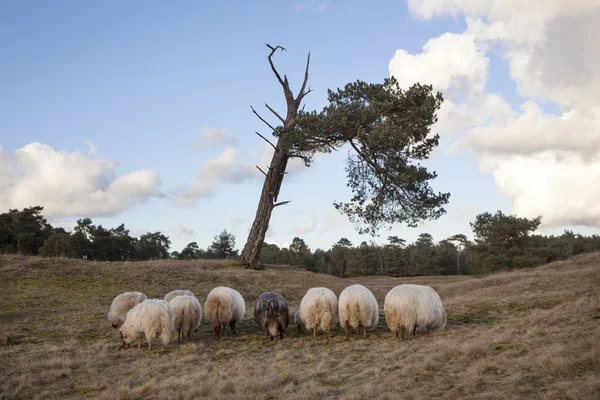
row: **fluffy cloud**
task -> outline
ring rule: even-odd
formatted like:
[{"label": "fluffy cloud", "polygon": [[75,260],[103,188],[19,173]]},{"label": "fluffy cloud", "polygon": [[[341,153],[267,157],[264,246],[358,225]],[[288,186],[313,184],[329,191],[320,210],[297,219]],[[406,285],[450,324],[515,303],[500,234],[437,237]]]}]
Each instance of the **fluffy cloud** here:
[{"label": "fluffy cloud", "polygon": [[160,182],[158,174],[150,170],[141,170],[115,177],[113,162],[97,158],[91,159],[78,152],[70,153],[56,150],[49,146],[35,142],[27,145],[15,151],[14,155],[9,155],[0,148],[0,209],[21,208],[36,205],[44,205],[44,215],[50,218],[73,216],[105,216],[114,215],[148,198],[160,195],[158,188]]},{"label": "fluffy cloud", "polygon": [[597,200],[597,195],[600,191],[600,157],[596,156],[586,161],[576,154],[571,152],[546,151],[525,156],[521,155],[502,156],[492,155],[482,158],[482,170],[492,174],[501,194],[513,199],[513,211],[518,215],[532,217],[542,214],[544,227],[557,227],[571,225],[600,226],[600,205]]},{"label": "fluffy cloud", "polygon": [[250,179],[257,179],[257,172],[251,164],[240,162],[236,153],[236,149],[231,146],[227,146],[221,155],[214,159],[208,159],[203,162],[195,179],[194,185],[181,187],[175,187],[170,190],[175,198],[175,204],[178,206],[185,206],[193,204],[199,199],[214,196],[217,186],[221,183],[240,183]]},{"label": "fluffy cloud", "polygon": [[199,147],[210,146],[218,146],[222,145],[235,146],[237,142],[237,138],[228,131],[224,129],[217,129],[209,128],[205,127],[201,133],[200,138],[198,142],[195,146]]},{"label": "fluffy cloud", "polygon": [[175,226],[171,228],[171,230],[174,234],[176,237],[180,238],[189,237],[194,235],[194,230],[187,228],[181,224],[176,224]]},{"label": "fluffy cloud", "polygon": [[431,39],[423,46],[423,53],[413,55],[401,49],[397,50],[389,64],[390,74],[396,77],[402,87],[408,87],[416,82],[431,84],[437,90],[456,96],[464,94],[473,95],[483,92],[487,78],[489,61],[484,52],[477,49],[474,37],[468,34],[459,34],[445,33],[439,37]]},{"label": "fluffy cloud", "polygon": [[447,33],[436,38],[430,39],[423,47],[423,52],[418,54],[411,54],[401,49],[396,51],[388,66],[389,72],[398,80],[401,87],[407,88],[416,82],[432,85],[434,90],[442,92],[445,99],[438,113],[438,122],[431,130],[441,134],[455,134],[486,119],[493,118],[497,112],[501,117],[507,113],[508,105],[500,104],[496,108],[494,103],[503,103],[494,95],[484,95],[484,89],[487,81],[489,60],[481,49],[477,45],[473,36],[469,34],[457,34]]},{"label": "fluffy cloud", "polygon": [[[574,225],[600,226],[600,208],[594,203],[595,195],[600,189],[598,172],[600,165],[600,108],[598,104],[600,89],[600,49],[595,45],[600,28],[596,22],[600,16],[600,3],[584,0],[565,2],[561,0],[541,0],[526,2],[515,0],[408,0],[410,12],[418,18],[429,19],[439,16],[464,16],[468,30],[460,35],[445,35],[429,41],[422,54],[412,56],[398,52],[415,72],[419,79],[424,71],[440,73],[432,81],[443,90],[455,84],[468,100],[454,101],[441,110],[438,124],[441,131],[467,132],[452,145],[453,150],[472,150],[478,157],[482,171],[492,176],[500,192],[513,200],[513,212],[527,216],[543,215],[543,225],[547,227]],[[482,83],[482,68],[468,69],[464,64],[451,62],[447,72],[439,66],[442,50],[435,44],[438,40],[450,49],[463,52],[462,56],[450,56],[450,61],[462,57],[472,63],[486,51],[500,51],[509,68],[510,76],[516,83],[518,93],[527,98],[518,110],[512,110],[502,98],[483,92],[481,96],[491,102],[486,107],[479,101],[469,101],[469,93],[477,95]],[[541,105],[548,102],[558,105],[561,111],[556,115],[545,112]],[[462,72],[473,78],[472,82],[465,85]],[[394,58],[390,63],[390,71],[393,75],[399,69],[392,69]],[[476,51],[467,44],[467,38],[473,41]]]},{"label": "fluffy cloud", "polygon": [[[248,181],[263,183],[264,175],[256,168],[257,164],[263,171],[267,170],[272,158],[274,150],[269,144],[265,144],[262,153],[257,152],[256,149],[252,149],[246,154],[240,155],[235,147],[227,145],[225,149],[216,159],[208,159],[203,162],[193,184],[188,186],[173,187],[169,190],[174,197],[176,206],[188,206],[196,203],[197,199],[213,197],[216,193],[218,186],[224,183],[242,183]],[[287,165],[287,171],[291,177],[304,168],[304,163],[298,159],[290,159]],[[251,162],[247,159],[255,159],[259,156],[258,162]]]}]

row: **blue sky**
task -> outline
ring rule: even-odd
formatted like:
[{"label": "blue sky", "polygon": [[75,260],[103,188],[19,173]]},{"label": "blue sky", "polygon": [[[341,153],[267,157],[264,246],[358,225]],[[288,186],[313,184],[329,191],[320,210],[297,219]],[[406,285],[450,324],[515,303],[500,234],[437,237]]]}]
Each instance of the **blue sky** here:
[{"label": "blue sky", "polygon": [[[307,51],[311,51],[310,86],[315,90],[306,99],[306,109],[319,109],[325,105],[327,91],[358,79],[378,83],[390,75],[389,64],[398,49],[418,55],[429,40],[447,33],[462,35],[469,29],[464,17],[447,15],[426,20],[413,15],[404,1],[345,1],[315,2],[298,0],[274,2],[197,2],[119,1],[89,2],[67,1],[43,2],[24,1],[0,3],[0,46],[3,50],[0,107],[0,144],[16,175],[9,185],[0,185],[0,205],[23,207],[44,202],[45,196],[22,184],[18,194],[14,183],[28,174],[14,155],[16,151],[36,141],[67,157],[75,151],[92,160],[109,160],[115,164],[90,178],[56,180],[56,186],[47,188],[57,192],[70,185],[91,186],[88,192],[78,189],[67,199],[57,199],[62,207],[50,221],[68,226],[79,217],[90,216],[97,223],[114,227],[122,222],[136,234],[159,230],[171,236],[173,251],[194,240],[204,248],[222,228],[237,234],[237,246],[242,248],[253,218],[261,188],[260,171],[244,169],[245,178],[229,184],[217,179],[212,183],[213,195],[186,206],[175,205],[172,189],[193,185],[203,163],[221,156],[229,143],[235,151],[234,159],[248,168],[259,162],[266,145],[254,132],[269,133],[266,127],[251,113],[250,104],[275,123],[264,107],[264,101],[284,113],[283,94],[268,65],[266,43],[285,46],[288,51],[276,53],[275,62],[280,72],[287,74],[296,93],[301,83]],[[349,199],[344,170],[345,149],[335,154],[318,156],[310,169],[293,168],[285,179],[280,198],[291,203],[274,211],[268,243],[288,244],[295,235],[304,238],[311,248],[328,248],[343,236],[355,243],[372,238],[358,235],[331,206],[334,201]],[[508,213],[520,198],[500,195],[493,173],[481,173],[480,154],[470,148],[451,153],[447,147],[466,131],[442,136],[441,145],[427,164],[440,175],[432,184],[434,190],[452,192],[447,215],[414,229],[397,226],[374,240],[381,242],[391,234],[413,241],[420,232],[429,231],[437,241],[458,232],[470,234],[469,224],[477,213],[500,209]],[[152,191],[103,212],[74,206],[89,201],[86,196],[103,189],[119,176],[150,169],[161,180]],[[518,80],[513,79],[503,49],[483,52],[488,61],[485,92],[499,95],[516,112],[529,97],[519,93]],[[208,146],[199,139],[205,130],[224,130],[229,141]],[[561,109],[550,99],[537,101],[545,114],[561,115]],[[555,225],[548,231],[557,232],[574,224]],[[51,171],[54,164],[49,161],[42,168]],[[35,175],[26,181],[36,188]],[[65,170],[77,168],[74,160]],[[39,157],[33,149],[33,162]]]}]

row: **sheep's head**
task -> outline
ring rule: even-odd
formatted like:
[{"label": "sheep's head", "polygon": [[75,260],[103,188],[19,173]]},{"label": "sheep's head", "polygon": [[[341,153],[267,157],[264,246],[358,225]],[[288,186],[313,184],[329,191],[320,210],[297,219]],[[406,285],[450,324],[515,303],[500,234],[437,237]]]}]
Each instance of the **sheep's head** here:
[{"label": "sheep's head", "polygon": [[121,331],[120,332],[120,336],[123,346],[123,348],[129,347],[129,345],[131,342],[131,341],[128,336]]}]

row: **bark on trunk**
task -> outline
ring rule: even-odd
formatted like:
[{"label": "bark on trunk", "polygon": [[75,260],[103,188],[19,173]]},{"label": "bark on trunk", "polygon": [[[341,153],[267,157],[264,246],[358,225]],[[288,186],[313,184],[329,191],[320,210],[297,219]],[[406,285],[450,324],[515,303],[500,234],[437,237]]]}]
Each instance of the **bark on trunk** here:
[{"label": "bark on trunk", "polygon": [[[257,134],[273,146],[275,150],[268,171],[263,173],[266,175],[256,214],[248,238],[241,255],[241,263],[250,268],[260,268],[259,258],[269,224],[273,208],[288,203],[288,201],[276,203],[285,173],[289,156],[284,147],[282,140],[278,140],[277,144],[273,145],[270,141],[257,132]],[[297,97],[293,96],[287,77],[281,78],[273,63],[272,58],[277,49],[286,50],[280,46],[265,45],[271,50],[268,60],[272,70],[283,89],[287,107],[286,119],[282,118],[279,114],[266,104],[265,105],[283,124],[284,129],[291,129],[295,124],[299,108],[302,100],[312,89],[305,90],[308,78],[308,72],[310,61],[310,52],[308,56],[303,84]],[[257,117],[274,131],[276,130],[252,108]],[[281,133],[282,137],[286,133]]]},{"label": "bark on trunk", "polygon": [[278,191],[281,186],[284,177],[284,173],[287,165],[288,157],[285,152],[279,141],[264,182],[262,191],[255,218],[253,223],[241,256],[241,262],[245,265],[251,268],[260,268],[258,261],[269,224],[272,212],[277,200]]}]

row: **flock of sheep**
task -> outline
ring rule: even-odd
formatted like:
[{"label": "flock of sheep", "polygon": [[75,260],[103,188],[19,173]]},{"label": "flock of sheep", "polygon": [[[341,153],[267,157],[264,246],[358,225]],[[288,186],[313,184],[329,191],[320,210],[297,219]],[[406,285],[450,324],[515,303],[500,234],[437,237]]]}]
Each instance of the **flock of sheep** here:
[{"label": "flock of sheep", "polygon": [[[139,351],[144,336],[151,350],[153,341],[160,340],[162,352],[176,331],[179,343],[186,334],[189,341],[192,330],[197,332],[201,322],[203,311],[201,304],[190,290],[175,290],[168,293],[164,299],[149,299],[142,292],[124,292],[115,297],[107,316],[113,327],[118,328],[124,348],[137,341]],[[313,337],[317,338],[317,329],[329,336],[338,319],[347,339],[350,326],[366,338],[366,331],[375,328],[379,321],[378,303],[372,292],[363,285],[356,284],[347,287],[340,293],[339,300],[330,289],[322,287],[310,288],[301,301],[299,309],[293,317],[299,331],[303,328],[313,332]],[[431,329],[444,329],[447,313],[437,292],[429,286],[410,284],[402,284],[391,289],[385,297],[384,310],[387,325],[396,336],[403,340],[406,329],[414,335],[417,327]],[[214,329],[218,340],[228,324],[237,337],[236,324],[244,317],[246,310],[244,299],[237,290],[219,285],[208,294],[204,307],[205,318]],[[280,294],[273,292],[264,292],[256,301],[254,307],[254,320],[272,341],[277,334],[281,339],[290,322],[287,302]]]}]

